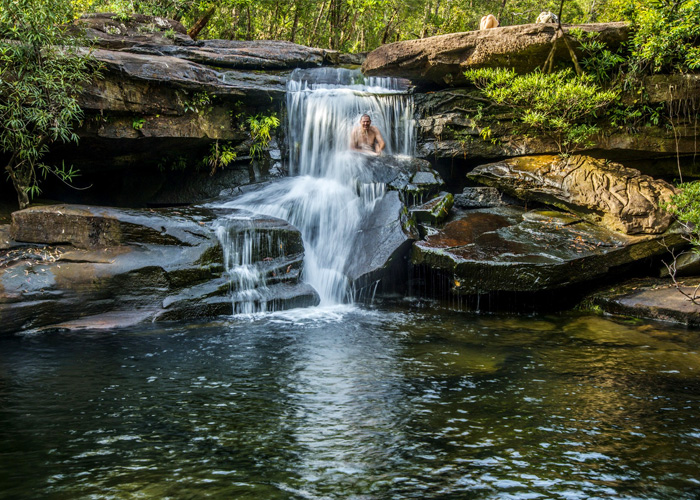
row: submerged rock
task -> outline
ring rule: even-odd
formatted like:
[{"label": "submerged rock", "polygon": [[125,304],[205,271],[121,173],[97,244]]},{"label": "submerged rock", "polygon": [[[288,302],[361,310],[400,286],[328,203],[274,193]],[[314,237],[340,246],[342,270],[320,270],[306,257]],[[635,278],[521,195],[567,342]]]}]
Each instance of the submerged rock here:
[{"label": "submerged rock", "polygon": [[602,228],[567,214],[555,211],[526,211],[511,206],[467,211],[457,216],[437,232],[414,244],[412,252],[412,263],[446,275],[452,280],[451,294],[482,294],[498,291],[521,292],[536,292],[561,288],[574,284],[587,282],[622,271],[623,267],[666,252],[663,242],[672,247],[683,242],[679,233],[670,231],[662,235],[629,236]]},{"label": "submerged rock", "polygon": [[[232,293],[243,291],[228,273],[225,257],[231,249],[223,248],[217,233],[221,213],[202,208],[149,210],[131,210],[101,207],[60,205],[33,208],[13,213],[12,236],[18,243],[3,252],[0,261],[0,334],[83,319],[82,325],[89,324],[88,316],[121,315],[129,320],[182,319],[233,313]],[[275,308],[299,307],[318,304],[318,295],[307,286],[298,284],[304,255],[299,231],[283,220],[246,215],[246,229],[254,232],[259,245],[251,254],[261,276],[265,278],[265,302]]]},{"label": "submerged rock", "polygon": [[637,171],[618,164],[583,156],[574,156],[563,159],[557,156],[535,156],[514,158],[478,167],[468,174],[471,179],[493,186],[521,199],[538,201],[569,210],[588,220],[628,234],[660,234],[667,230],[672,221],[672,216],[660,207],[676,192],[673,186],[662,180],[656,180]]}]

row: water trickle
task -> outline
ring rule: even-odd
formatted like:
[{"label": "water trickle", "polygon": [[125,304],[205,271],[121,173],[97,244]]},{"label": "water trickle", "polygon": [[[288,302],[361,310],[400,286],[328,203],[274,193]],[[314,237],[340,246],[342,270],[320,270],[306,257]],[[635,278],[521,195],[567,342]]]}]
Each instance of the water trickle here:
[{"label": "water trickle", "polygon": [[[245,194],[223,205],[283,219],[297,227],[301,232],[305,249],[303,280],[313,286],[320,295],[322,305],[353,302],[352,288],[344,272],[353,254],[353,242],[363,218],[385,193],[385,185],[366,181],[370,177],[365,155],[349,150],[350,134],[362,115],[367,113],[386,141],[385,154],[413,155],[415,148],[412,99],[401,80],[389,78],[364,78],[358,70],[322,68],[315,70],[297,70],[293,72],[287,85],[287,131],[290,152],[289,165],[290,177]],[[248,291],[265,285],[246,271],[231,268],[230,276],[252,276]],[[232,255],[245,255],[245,250],[228,251]],[[235,266],[251,266],[241,261],[231,262]],[[222,240],[222,245],[232,244]]]}]

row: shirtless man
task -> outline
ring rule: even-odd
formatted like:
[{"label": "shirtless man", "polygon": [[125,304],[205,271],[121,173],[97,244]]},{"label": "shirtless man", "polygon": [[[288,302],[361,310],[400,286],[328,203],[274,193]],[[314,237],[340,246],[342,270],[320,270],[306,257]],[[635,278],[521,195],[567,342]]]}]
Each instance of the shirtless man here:
[{"label": "shirtless man", "polygon": [[350,148],[352,150],[361,152],[366,154],[381,155],[382,151],[385,147],[385,142],[378,128],[371,125],[371,119],[367,114],[363,114],[360,120],[360,124],[353,129],[351,133]]}]

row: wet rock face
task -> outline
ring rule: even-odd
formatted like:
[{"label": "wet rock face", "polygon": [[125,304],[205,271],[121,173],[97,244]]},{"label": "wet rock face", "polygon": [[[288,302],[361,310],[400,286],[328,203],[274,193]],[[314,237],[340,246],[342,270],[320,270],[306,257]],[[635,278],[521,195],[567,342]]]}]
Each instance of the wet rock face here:
[{"label": "wet rock face", "polygon": [[[202,208],[151,210],[127,210],[99,207],[61,205],[50,207],[36,207],[14,213],[11,231],[13,239],[25,245],[14,244],[0,253],[0,333],[9,333],[99,315],[111,315],[112,323],[213,316],[233,313],[232,293],[236,291],[225,271],[224,250],[216,233],[216,224],[223,214]],[[315,305],[319,302],[316,292],[299,282],[303,258],[303,247],[299,231],[285,221],[247,215],[246,228],[256,230],[260,240],[276,242],[275,248],[262,248],[258,255],[262,274],[267,276],[266,303],[278,309]],[[86,318],[84,327],[91,323]]]},{"label": "wet rock face", "polygon": [[555,156],[536,156],[515,158],[477,167],[467,176],[481,183],[496,187],[516,197],[527,200],[535,200],[569,210],[591,221],[628,234],[660,234],[667,230],[673,218],[660,207],[675,193],[675,188],[665,181],[656,180],[637,171],[618,164],[581,156],[573,156],[565,159]]},{"label": "wet rock face", "polygon": [[668,246],[680,245],[683,241],[678,233],[667,233],[662,236],[628,236],[596,226],[575,217],[556,211],[527,211],[513,207],[496,207],[462,212],[424,240],[415,243],[412,252],[412,263],[452,276],[452,293],[458,295],[481,294],[499,291],[512,292],[536,292],[557,289],[577,283],[584,283],[611,274],[625,266],[653,256],[661,255],[667,251],[660,243],[663,237]]},{"label": "wet rock face", "polygon": [[[530,72],[543,65],[551,49],[551,45],[557,26],[552,24],[528,24],[524,25],[499,27],[487,30],[451,34],[387,44],[369,53],[362,67],[364,73],[368,75],[397,76],[411,79],[416,85],[447,87],[466,83],[463,73],[469,68],[492,67],[511,67],[520,73]],[[585,32],[595,32],[600,34],[597,40],[603,42],[613,51],[627,39],[630,27],[625,23],[578,24],[574,27]],[[565,44],[560,43],[555,56],[557,61],[570,60]],[[566,33],[574,26],[563,26]]]},{"label": "wet rock face", "polygon": [[355,257],[348,262],[348,267],[345,271],[355,291],[356,300],[369,300],[376,291],[391,291],[398,286],[403,286],[407,279],[407,261],[412,242],[418,238],[415,222],[401,201],[398,192],[390,191],[377,201],[374,208],[360,225],[361,230],[354,241]]},{"label": "wet rock face", "polygon": [[401,156],[364,157],[368,167],[358,181],[365,183],[384,183],[388,190],[398,191],[402,201],[407,205],[413,205],[427,200],[444,186],[444,182],[440,175],[428,161],[416,158]]}]

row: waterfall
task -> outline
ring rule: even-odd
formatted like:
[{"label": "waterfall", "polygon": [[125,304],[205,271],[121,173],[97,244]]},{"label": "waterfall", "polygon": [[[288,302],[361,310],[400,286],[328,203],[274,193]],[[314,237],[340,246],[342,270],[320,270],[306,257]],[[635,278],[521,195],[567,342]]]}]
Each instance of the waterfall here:
[{"label": "waterfall", "polygon": [[[368,114],[385,139],[385,154],[413,155],[415,148],[413,117],[413,100],[400,80],[389,78],[364,78],[358,70],[322,68],[314,70],[294,70],[287,84],[287,135],[289,139],[289,177],[240,196],[219,206],[244,209],[259,214],[285,219],[300,230],[305,250],[303,280],[313,286],[320,295],[322,306],[352,302],[353,298],[350,284],[343,272],[353,254],[353,242],[362,219],[384,193],[384,185],[365,181],[370,176],[366,164],[366,155],[349,150],[350,134],[363,114]],[[221,230],[222,246],[228,247],[226,261],[227,271],[232,279],[253,281],[236,283],[238,298],[242,297],[241,290],[251,290],[264,285],[264,281],[254,269],[256,264],[239,257],[247,254],[242,246],[254,244],[255,239],[239,233],[235,242],[222,237],[227,231]],[[256,306],[236,306],[241,312],[250,312],[259,306],[255,293],[251,291],[251,300]]]}]

